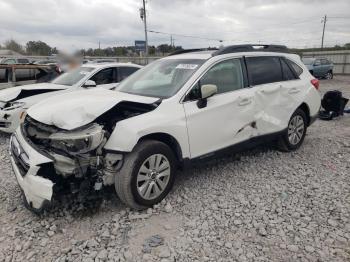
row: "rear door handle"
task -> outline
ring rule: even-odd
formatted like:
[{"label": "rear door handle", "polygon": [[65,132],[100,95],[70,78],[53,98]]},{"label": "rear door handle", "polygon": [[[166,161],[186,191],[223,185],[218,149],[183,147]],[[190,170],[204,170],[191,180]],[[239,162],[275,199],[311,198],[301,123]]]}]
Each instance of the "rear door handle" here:
[{"label": "rear door handle", "polygon": [[296,88],[292,88],[287,92],[290,94],[295,94],[300,92],[300,89]]},{"label": "rear door handle", "polygon": [[252,102],[251,98],[244,98],[240,100],[238,104],[240,106],[244,106],[252,103]]}]

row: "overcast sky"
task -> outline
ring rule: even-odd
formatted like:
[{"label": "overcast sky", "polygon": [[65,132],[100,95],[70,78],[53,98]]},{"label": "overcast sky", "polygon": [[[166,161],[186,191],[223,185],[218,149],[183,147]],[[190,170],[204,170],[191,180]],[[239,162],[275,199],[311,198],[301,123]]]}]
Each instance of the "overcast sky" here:
[{"label": "overcast sky", "polygon": [[[320,46],[322,31],[321,19],[326,13],[329,17],[326,28],[325,39],[325,46],[350,42],[350,0],[283,0],[151,0],[147,0],[148,29],[151,30],[174,34],[175,45],[181,45],[185,48],[216,46],[220,45],[219,38],[223,45],[239,43],[272,43],[285,44],[291,47],[309,47]],[[142,0],[0,0],[0,44],[11,37],[23,44],[30,40],[40,40],[65,51],[91,47],[97,49],[99,40],[102,47],[121,45],[133,45],[135,40],[144,40],[143,24],[139,16],[139,9],[142,4]],[[149,33],[149,45],[158,45],[162,43],[170,43],[170,35]],[[210,40],[178,36],[178,34],[214,39]]]}]

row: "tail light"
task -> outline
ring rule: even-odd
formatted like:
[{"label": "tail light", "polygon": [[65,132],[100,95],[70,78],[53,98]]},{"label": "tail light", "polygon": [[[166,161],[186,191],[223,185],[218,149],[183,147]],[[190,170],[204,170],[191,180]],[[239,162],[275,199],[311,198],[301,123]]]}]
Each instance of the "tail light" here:
[{"label": "tail light", "polygon": [[57,73],[60,74],[62,73],[61,68],[59,66],[55,66],[57,67],[55,68]]},{"label": "tail light", "polygon": [[319,89],[319,84],[320,84],[318,79],[313,79],[312,78],[311,83],[318,91]]}]

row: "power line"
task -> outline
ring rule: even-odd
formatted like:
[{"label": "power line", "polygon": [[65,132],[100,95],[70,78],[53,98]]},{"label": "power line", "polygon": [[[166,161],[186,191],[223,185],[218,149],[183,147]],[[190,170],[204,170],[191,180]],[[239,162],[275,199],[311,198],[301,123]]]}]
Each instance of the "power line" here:
[{"label": "power line", "polygon": [[191,38],[201,39],[205,40],[209,40],[222,42],[225,40],[219,39],[209,38],[197,36],[190,35],[186,35],[174,33],[163,32],[159,31],[152,30],[148,30],[148,32],[152,33],[161,34],[177,36]]}]

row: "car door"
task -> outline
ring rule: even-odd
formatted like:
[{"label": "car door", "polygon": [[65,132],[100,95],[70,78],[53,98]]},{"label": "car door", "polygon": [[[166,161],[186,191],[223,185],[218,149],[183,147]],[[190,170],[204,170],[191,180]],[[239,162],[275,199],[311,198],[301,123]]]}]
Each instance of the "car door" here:
[{"label": "car door", "polygon": [[247,69],[252,90],[254,90],[255,98],[255,106],[257,112],[255,116],[256,125],[255,136],[268,134],[280,131],[284,128],[284,120],[288,114],[285,103],[288,103],[281,93],[283,81],[282,72],[280,61],[280,58],[276,56],[260,56],[256,57],[246,57]]},{"label": "car door", "polygon": [[117,84],[117,73],[116,68],[112,67],[108,67],[110,68],[105,68],[99,71],[92,76],[89,80],[93,80],[95,82],[97,87],[99,87],[107,89],[113,89]]},{"label": "car door", "polygon": [[326,76],[326,75],[330,70],[330,62],[326,59],[321,59],[322,75],[322,77]]},{"label": "car door", "polygon": [[313,67],[313,75],[316,77],[321,77],[323,75],[322,70],[323,72],[322,68],[321,61],[320,59],[316,59],[314,62]]},{"label": "car door", "polygon": [[[189,92],[186,97],[183,104],[186,117],[188,134],[191,156],[191,158],[202,156],[215,151],[249,139],[252,135],[254,127],[254,95],[251,89],[246,87],[244,64],[241,59],[229,59],[217,63],[210,68],[195,84]],[[213,96],[207,99],[207,105],[201,109],[198,105],[200,90],[200,85],[213,84],[217,86],[218,92]]]}]

